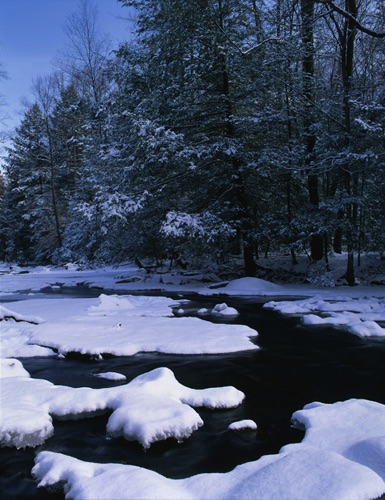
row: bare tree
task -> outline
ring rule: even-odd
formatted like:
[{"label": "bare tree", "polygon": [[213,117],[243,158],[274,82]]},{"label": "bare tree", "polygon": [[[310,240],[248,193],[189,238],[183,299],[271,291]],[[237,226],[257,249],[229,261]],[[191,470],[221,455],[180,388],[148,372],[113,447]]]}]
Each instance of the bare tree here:
[{"label": "bare tree", "polygon": [[90,0],[80,0],[77,12],[72,13],[67,19],[63,29],[67,37],[67,46],[61,57],[57,62],[57,66],[67,74],[71,81],[76,83],[77,88],[81,90],[84,96],[91,100],[95,105],[98,105],[102,96],[106,89],[106,81],[104,74],[105,65],[111,46],[110,40],[107,35],[102,33],[98,19],[98,13],[96,5]]},{"label": "bare tree", "polygon": [[46,138],[46,158],[44,158],[49,167],[50,177],[50,188],[51,192],[52,208],[55,222],[56,234],[59,248],[62,246],[62,237],[61,220],[59,212],[58,199],[56,188],[56,179],[57,167],[55,159],[53,133],[51,123],[51,115],[55,104],[55,100],[58,94],[60,78],[57,73],[44,77],[37,77],[33,82],[33,92],[43,115],[44,119]]},{"label": "bare tree", "polygon": [[[7,104],[4,96],[0,91],[0,124],[4,125],[4,123],[7,117],[6,113],[2,110]],[[1,61],[0,62],[0,83],[5,80],[8,79],[8,75],[6,71],[3,69],[3,65]],[[0,132],[0,141],[1,143],[4,139],[4,132]]]}]

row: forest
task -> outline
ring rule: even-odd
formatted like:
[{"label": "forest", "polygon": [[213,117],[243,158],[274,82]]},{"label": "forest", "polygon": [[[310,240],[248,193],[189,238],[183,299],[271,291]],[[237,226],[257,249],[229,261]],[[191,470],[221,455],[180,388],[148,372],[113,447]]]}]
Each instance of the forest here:
[{"label": "forest", "polygon": [[385,6],[384,0],[134,0],[119,0],[135,25],[135,34],[112,52],[93,4],[84,0],[65,25],[69,50],[57,60],[51,74],[37,77],[33,83],[35,101],[28,106],[6,152],[4,172],[0,172],[0,260],[22,263],[57,263],[69,261],[96,264],[151,259],[159,263],[168,259],[183,266],[225,266],[236,258],[242,259],[245,276],[255,276],[259,255],[285,251],[294,265],[299,254],[308,253],[310,263],[327,272],[330,253],[346,253],[346,281],[353,286],[361,253],[385,250]]}]

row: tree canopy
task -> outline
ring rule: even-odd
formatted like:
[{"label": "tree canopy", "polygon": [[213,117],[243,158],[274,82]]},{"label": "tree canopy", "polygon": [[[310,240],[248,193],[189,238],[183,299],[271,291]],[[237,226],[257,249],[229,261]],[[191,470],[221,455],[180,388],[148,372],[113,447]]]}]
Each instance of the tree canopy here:
[{"label": "tree canopy", "polygon": [[28,109],[8,151],[2,217],[0,221],[4,258],[41,262],[67,259],[116,263],[132,258],[177,259],[189,263],[221,266],[238,256],[243,258],[245,275],[255,275],[260,252],[287,251],[294,265],[298,252],[309,252],[309,263],[319,265],[326,273],[329,252],[348,252],[346,279],[354,285],[354,254],[384,249],[385,215],[382,209],[385,201],[385,74],[384,1],[278,0],[261,4],[251,0],[120,0],[123,6],[136,10],[136,36],[108,55],[104,35],[97,30],[97,14],[86,1],[65,25],[70,48],[61,60],[59,73],[44,81],[38,80],[36,102]]}]

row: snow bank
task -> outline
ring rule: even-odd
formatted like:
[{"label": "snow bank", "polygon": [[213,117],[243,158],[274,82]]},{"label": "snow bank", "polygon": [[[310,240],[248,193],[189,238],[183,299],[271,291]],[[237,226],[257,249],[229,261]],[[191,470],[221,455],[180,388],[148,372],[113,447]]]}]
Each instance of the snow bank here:
[{"label": "snow bank", "polygon": [[233,280],[227,284],[219,288],[217,287],[208,288],[204,290],[200,290],[199,294],[206,295],[214,295],[219,293],[225,295],[234,295],[238,296],[245,295],[265,295],[285,294],[286,292],[284,287],[262,279],[250,277],[246,277]]},{"label": "snow bank", "polygon": [[42,347],[34,344],[31,340],[31,328],[36,325],[44,321],[41,317],[22,314],[6,308],[0,305],[0,326],[1,355],[3,358],[12,357],[24,357],[47,356],[51,356],[55,355],[54,351],[46,347]]},{"label": "snow bank", "polygon": [[295,444],[287,445],[284,450],[291,451],[301,446],[308,446],[314,449],[332,451],[337,453],[348,459],[366,466],[374,470],[385,480],[385,405],[376,402],[365,400],[352,399],[347,401],[330,404],[315,402],[305,406],[303,410],[295,412],[292,418],[294,425],[307,428],[305,437],[301,445]]},{"label": "snow bank", "polygon": [[18,310],[13,314],[28,317],[33,310],[44,316],[46,321],[37,325],[22,323],[8,322],[2,336],[6,350],[2,356],[13,357],[26,355],[52,355],[54,349],[61,355],[71,352],[78,352],[86,355],[99,356],[105,353],[118,356],[127,356],[142,352],[158,352],[176,354],[212,354],[236,352],[258,348],[250,339],[259,335],[256,331],[244,325],[213,324],[200,318],[174,317],[170,307],[178,303],[166,297],[126,296],[118,297],[101,295],[99,299],[43,299],[14,302],[12,308]]},{"label": "snow bank", "polygon": [[119,323],[108,321],[108,318],[85,318],[81,321],[73,321],[69,320],[65,323],[52,322],[41,325],[32,332],[31,338],[34,343],[57,349],[59,353],[78,352],[82,354],[99,356],[106,353],[118,356],[127,356],[142,352],[158,352],[176,354],[208,354],[227,353],[250,350],[259,348],[251,342],[250,338],[257,336],[257,332],[249,327],[242,325],[213,324],[198,318],[168,318],[160,317],[156,319],[145,317],[138,318],[127,317],[122,319]]},{"label": "snow bank", "polygon": [[281,314],[294,315],[302,315],[302,323],[308,325],[332,325],[343,326],[348,332],[361,337],[367,337],[372,336],[381,337],[385,337],[385,329],[380,326],[377,322],[385,322],[385,298],[367,297],[357,299],[349,298],[338,298],[334,301],[323,300],[318,297],[296,301],[271,301],[263,305],[264,308],[280,312]]},{"label": "snow bank", "polygon": [[26,377],[30,377],[30,376],[27,370],[25,370],[22,364],[19,360],[15,359],[0,359],[0,379],[19,376]]},{"label": "snow bank", "polygon": [[122,436],[129,440],[138,440],[146,449],[154,442],[172,437],[178,440],[187,438],[204,423],[193,407],[222,408],[232,408],[238,406],[244,400],[244,394],[233,387],[224,387],[195,390],[182,385],[176,380],[172,371],[167,368],[158,368],[136,378],[126,385],[104,389],[76,388],[55,385],[45,380],[32,379],[24,370],[21,364],[15,360],[2,361],[0,434],[0,446],[13,446],[20,448],[42,444],[54,431],[51,417],[72,418],[80,418],[92,415],[96,412],[112,410],[107,426],[107,433],[112,436]]},{"label": "snow bank", "polygon": [[43,322],[44,321],[41,317],[35,316],[27,316],[16,312],[6,308],[0,305],[0,321],[8,321],[25,322],[33,324],[38,324]]},{"label": "snow bank", "polygon": [[57,453],[43,451],[37,455],[32,473],[39,481],[39,486],[51,486],[63,480],[69,498],[86,500],[95,498],[140,499],[156,498],[161,499],[196,499],[209,498],[213,500],[242,499],[254,498],[272,500],[306,500],[310,499],[325,500],[335,499],[354,500],[367,500],[379,497],[385,493],[385,406],[365,400],[351,400],[330,405],[314,403],[293,414],[294,421],[306,428],[306,434],[302,443],[287,445],[276,455],[265,456],[256,461],[240,465],[228,473],[215,473],[201,474],[184,479],[172,480],[154,472],[135,466],[116,464],[100,464],[85,462]]}]

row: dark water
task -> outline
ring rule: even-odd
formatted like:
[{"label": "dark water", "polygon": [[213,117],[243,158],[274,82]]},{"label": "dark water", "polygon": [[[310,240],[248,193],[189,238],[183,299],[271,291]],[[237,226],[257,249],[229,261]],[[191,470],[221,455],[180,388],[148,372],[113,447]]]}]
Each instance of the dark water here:
[{"label": "dark water", "polygon": [[[180,445],[172,439],[155,444],[146,452],[137,442],[128,442],[122,438],[107,440],[105,432],[108,415],[76,421],[55,421],[55,435],[35,450],[0,449],[1,463],[1,499],[32,498],[64,498],[63,493],[38,489],[30,473],[36,453],[43,450],[57,451],[88,461],[124,463],[146,467],[173,478],[181,478],[203,472],[225,472],[244,462],[257,459],[262,455],[277,453],[284,444],[302,440],[303,432],[291,428],[290,419],[293,412],[313,401],[330,403],[351,398],[364,398],[385,403],[384,381],[385,377],[385,341],[358,338],[333,328],[324,327],[304,328],[297,318],[284,318],[272,312],[263,310],[261,304],[249,299],[231,300],[226,297],[226,303],[237,308],[242,313],[234,322],[248,325],[260,332],[256,343],[262,348],[257,351],[225,355],[180,356],[156,354],[142,354],[125,358],[121,357],[95,361],[75,357],[63,360],[46,358],[22,359],[25,368],[36,378],[43,378],[55,383],[74,387],[87,386],[95,388],[116,386],[117,383],[97,378],[92,375],[104,371],[114,371],[125,374],[128,380],[157,367],[166,366],[173,370],[178,381],[193,388],[233,385],[247,395],[241,407],[229,410],[215,410],[197,409],[206,424]],[[230,423],[245,418],[255,420],[259,430],[233,433],[225,431]],[[217,299],[193,301],[184,306],[191,315],[198,309],[222,301]]]}]

